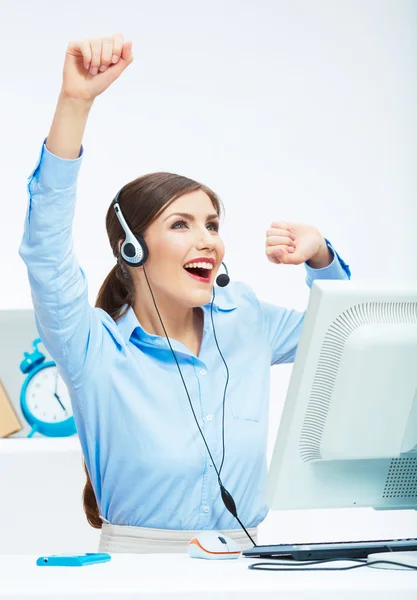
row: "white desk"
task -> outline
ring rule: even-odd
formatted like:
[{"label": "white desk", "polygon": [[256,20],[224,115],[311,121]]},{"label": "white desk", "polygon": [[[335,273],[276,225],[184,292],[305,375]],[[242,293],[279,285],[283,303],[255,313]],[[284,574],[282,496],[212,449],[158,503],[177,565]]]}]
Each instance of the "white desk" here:
[{"label": "white desk", "polygon": [[248,564],[261,561],[243,558],[225,561],[211,561],[191,558],[186,554],[161,554],[137,555],[115,554],[110,562],[86,567],[63,568],[59,567],[37,567],[35,555],[0,555],[0,600],[58,599],[73,600],[94,600],[127,599],[154,600],[165,598],[172,600],[188,599],[209,600],[259,599],[272,600],[368,600],[417,600],[417,571],[390,571],[367,568],[343,572],[266,572],[248,570]]}]

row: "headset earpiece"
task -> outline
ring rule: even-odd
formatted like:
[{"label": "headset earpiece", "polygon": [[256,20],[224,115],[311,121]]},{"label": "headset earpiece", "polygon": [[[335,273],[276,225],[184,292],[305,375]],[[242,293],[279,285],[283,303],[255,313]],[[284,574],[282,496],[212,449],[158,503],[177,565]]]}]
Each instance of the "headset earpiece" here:
[{"label": "headset earpiece", "polygon": [[133,234],[130,232],[126,237],[121,246],[120,254],[123,259],[129,266],[138,267],[142,266],[147,260],[149,252],[145,240],[138,234]]},{"label": "headset earpiece", "polygon": [[113,206],[117,217],[122,227],[126,237],[121,246],[120,254],[123,259],[129,266],[138,267],[142,266],[148,258],[149,252],[146,243],[141,235],[133,233],[128,226],[121,211],[118,201],[119,191],[113,201]]}]

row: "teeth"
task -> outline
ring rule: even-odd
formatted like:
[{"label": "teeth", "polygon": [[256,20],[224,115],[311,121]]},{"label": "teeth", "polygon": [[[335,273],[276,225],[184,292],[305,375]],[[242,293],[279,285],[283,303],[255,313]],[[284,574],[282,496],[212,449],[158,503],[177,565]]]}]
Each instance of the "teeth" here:
[{"label": "teeth", "polygon": [[200,262],[196,263],[189,263],[185,265],[184,264],[184,268],[199,268],[208,270],[212,270],[213,269],[213,265],[210,263],[203,262]]}]

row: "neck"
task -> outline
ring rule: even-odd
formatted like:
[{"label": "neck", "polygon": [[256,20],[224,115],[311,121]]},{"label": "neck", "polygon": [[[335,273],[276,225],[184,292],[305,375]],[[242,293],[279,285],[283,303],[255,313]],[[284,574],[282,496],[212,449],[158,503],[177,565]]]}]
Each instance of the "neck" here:
[{"label": "neck", "polygon": [[[203,328],[203,314],[201,308],[189,308],[173,303],[171,298],[160,298],[155,290],[153,290],[156,304],[167,334],[171,338],[176,340],[189,347],[197,356],[201,341]],[[149,290],[148,286],[140,285],[135,288],[135,299],[133,307],[135,313],[141,325],[146,332],[155,335],[166,338],[166,336]]]}]

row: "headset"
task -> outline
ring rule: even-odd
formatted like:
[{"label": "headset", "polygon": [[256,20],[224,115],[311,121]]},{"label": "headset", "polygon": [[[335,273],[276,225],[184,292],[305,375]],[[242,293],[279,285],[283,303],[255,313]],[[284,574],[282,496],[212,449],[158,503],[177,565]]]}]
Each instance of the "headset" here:
[{"label": "headset", "polygon": [[[217,468],[204,435],[198,422],[185,381],[176,356],[171,344],[156,303],[146,272],[145,263],[149,255],[149,251],[144,238],[140,235],[131,231],[122,213],[118,200],[121,189],[117,194],[113,201],[113,206],[115,213],[126,236],[121,246],[120,253],[121,257],[129,266],[136,267],[143,267],[144,274],[152,297],[153,302],[163,329],[169,346],[174,358],[196,423],[216,472],[223,502],[226,508],[236,519],[254,546],[256,546],[256,544],[243,524],[240,520],[237,513],[236,505],[232,496],[224,486],[221,480],[220,475],[223,466],[225,455],[224,430],[225,401],[225,397],[229,379],[229,372],[228,367],[219,347],[215,330],[213,316],[213,304],[215,297],[215,291],[214,286],[210,310],[213,332],[217,348],[225,366],[227,374],[223,397],[222,434],[223,447],[222,458],[220,469]],[[220,287],[224,287],[228,285],[230,281],[227,268],[224,262],[221,262],[227,273],[219,275],[216,279],[216,284]]]}]

